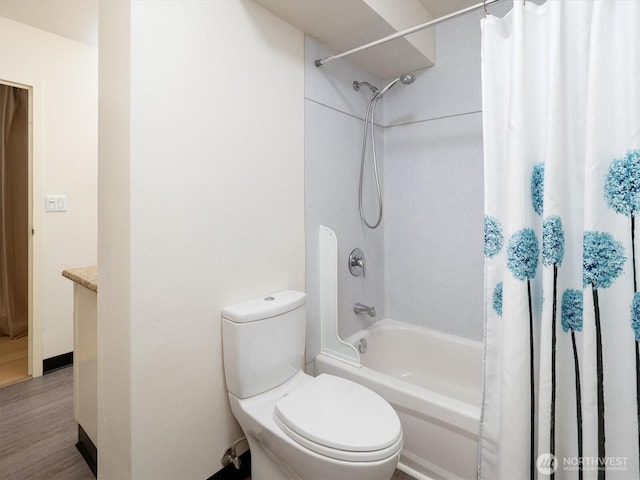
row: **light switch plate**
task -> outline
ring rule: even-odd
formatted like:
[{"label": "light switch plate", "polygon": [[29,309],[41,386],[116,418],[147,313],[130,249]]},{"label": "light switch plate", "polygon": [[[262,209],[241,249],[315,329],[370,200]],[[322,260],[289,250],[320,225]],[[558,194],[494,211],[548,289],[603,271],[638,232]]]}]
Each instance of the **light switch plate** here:
[{"label": "light switch plate", "polygon": [[67,212],[67,195],[55,194],[57,195],[45,195],[45,212]]}]

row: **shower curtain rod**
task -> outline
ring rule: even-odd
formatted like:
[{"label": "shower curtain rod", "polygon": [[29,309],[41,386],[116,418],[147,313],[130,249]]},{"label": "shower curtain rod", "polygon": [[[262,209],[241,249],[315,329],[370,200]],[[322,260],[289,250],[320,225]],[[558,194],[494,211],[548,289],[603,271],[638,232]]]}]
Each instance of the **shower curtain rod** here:
[{"label": "shower curtain rod", "polygon": [[504,0],[487,0],[480,3],[438,18],[409,28],[363,45],[347,51],[321,59],[314,60],[317,68],[334,60],[374,47],[419,31],[472,11],[481,8],[485,8],[485,16],[487,6],[503,1]]}]

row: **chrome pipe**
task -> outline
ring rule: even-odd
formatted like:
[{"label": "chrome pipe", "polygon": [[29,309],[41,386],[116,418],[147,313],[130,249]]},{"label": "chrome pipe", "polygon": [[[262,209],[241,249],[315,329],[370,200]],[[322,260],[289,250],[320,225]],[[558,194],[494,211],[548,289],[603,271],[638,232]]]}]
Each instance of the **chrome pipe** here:
[{"label": "chrome pipe", "polygon": [[320,67],[325,64],[338,59],[388,42],[422,30],[433,26],[456,17],[470,12],[477,9],[484,8],[493,4],[504,0],[489,0],[435,19],[395,33],[344,52],[321,59],[317,59],[314,63],[316,67]]}]

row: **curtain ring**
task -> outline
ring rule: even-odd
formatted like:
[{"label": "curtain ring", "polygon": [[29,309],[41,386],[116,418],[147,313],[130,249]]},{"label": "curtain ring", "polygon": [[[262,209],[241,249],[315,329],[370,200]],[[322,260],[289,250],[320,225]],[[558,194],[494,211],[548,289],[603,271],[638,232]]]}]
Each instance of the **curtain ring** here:
[{"label": "curtain ring", "polygon": [[483,0],[482,4],[483,4],[484,19],[485,17],[486,19],[488,12],[486,4],[486,0]]}]

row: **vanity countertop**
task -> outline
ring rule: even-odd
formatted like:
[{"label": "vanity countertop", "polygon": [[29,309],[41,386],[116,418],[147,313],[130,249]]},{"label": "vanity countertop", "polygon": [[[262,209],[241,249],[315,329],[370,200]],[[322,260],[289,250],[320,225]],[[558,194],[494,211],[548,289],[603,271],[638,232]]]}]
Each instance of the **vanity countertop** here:
[{"label": "vanity countertop", "polygon": [[97,266],[89,266],[91,267],[86,267],[65,269],[62,273],[63,276],[94,292],[98,292],[98,270]]}]

